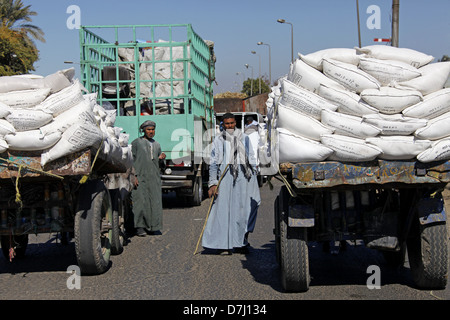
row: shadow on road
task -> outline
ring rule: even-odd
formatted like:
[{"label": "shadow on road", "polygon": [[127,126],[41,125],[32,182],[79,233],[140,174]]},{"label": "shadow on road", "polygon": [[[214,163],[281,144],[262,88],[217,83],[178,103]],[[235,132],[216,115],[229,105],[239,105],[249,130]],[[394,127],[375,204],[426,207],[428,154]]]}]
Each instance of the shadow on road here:
[{"label": "shadow on road", "polygon": [[49,240],[39,243],[33,240],[34,235],[29,235],[30,242],[27,247],[24,257],[15,257],[11,261],[2,254],[0,252],[0,274],[7,273],[13,274],[38,272],[67,271],[67,268],[71,265],[77,265],[77,262],[75,252],[75,245],[73,241],[63,245],[60,240],[52,234],[50,239],[49,234],[39,235],[40,238],[45,237]]},{"label": "shadow on road", "polygon": [[[398,284],[408,286],[414,288],[415,285],[411,278],[409,268],[405,266],[395,267],[388,265],[380,252],[361,245],[356,246],[352,245],[347,245],[345,250],[341,250],[338,254],[332,254],[323,250],[322,244],[316,243],[309,243],[309,269],[311,278],[310,287],[319,286],[367,285],[368,280],[372,273],[367,270],[369,266],[374,265],[380,267],[381,282],[381,286],[389,284]],[[243,268],[248,269],[256,282],[267,285],[279,292],[284,292],[281,283],[281,270],[275,256],[275,245],[273,241],[260,248],[251,248],[250,254],[246,255],[246,259],[242,261]]]}]

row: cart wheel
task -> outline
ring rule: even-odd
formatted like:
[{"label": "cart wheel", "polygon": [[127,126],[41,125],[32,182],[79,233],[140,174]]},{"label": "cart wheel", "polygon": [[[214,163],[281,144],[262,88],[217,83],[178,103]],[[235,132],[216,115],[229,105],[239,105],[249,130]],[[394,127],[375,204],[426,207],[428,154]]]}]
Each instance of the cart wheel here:
[{"label": "cart wheel", "polygon": [[422,225],[416,220],[412,230],[413,234],[407,241],[407,247],[410,267],[412,276],[414,281],[418,287],[426,289],[445,289],[447,282],[448,268],[447,229],[445,223]]},{"label": "cart wheel", "polygon": [[[282,286],[286,291],[297,292],[303,292],[308,290],[310,281],[308,249],[306,238],[306,229],[304,228],[298,227],[290,229],[287,222],[288,209],[285,209],[284,214],[280,216],[280,243],[281,277]],[[288,208],[289,195],[285,186],[283,186],[280,192],[280,199],[279,208]]]},{"label": "cart wheel", "polygon": [[125,230],[124,218],[125,208],[124,200],[119,197],[119,192],[115,191],[117,192],[112,193],[112,200],[115,204],[113,208],[112,219],[113,217],[112,224],[111,253],[114,255],[118,255],[122,253],[124,248]]},{"label": "cart wheel", "polygon": [[94,180],[86,182],[79,194],[78,207],[75,219],[75,246],[78,264],[83,274],[100,274],[104,272],[109,268],[110,262],[112,232],[113,218],[110,195],[103,182],[98,180]]},{"label": "cart wheel", "polygon": [[28,244],[28,234],[23,234],[25,235],[13,235],[15,236],[4,235],[0,237],[1,248],[4,256],[8,261],[10,259],[9,255],[9,251],[11,247],[13,247],[15,251],[15,257],[20,258],[25,256],[25,252]]}]

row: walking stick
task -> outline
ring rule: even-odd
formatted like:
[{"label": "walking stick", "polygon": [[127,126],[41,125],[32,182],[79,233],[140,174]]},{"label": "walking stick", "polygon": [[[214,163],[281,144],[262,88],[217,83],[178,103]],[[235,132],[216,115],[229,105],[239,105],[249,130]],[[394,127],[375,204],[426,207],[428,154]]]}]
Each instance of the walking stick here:
[{"label": "walking stick", "polygon": [[221,175],[216,188],[213,195],[212,195],[209,207],[205,221],[204,225],[203,226],[202,231],[199,238],[197,243],[196,248],[193,255],[196,255],[197,253],[198,248],[199,244],[204,232],[208,219],[216,194],[222,180],[222,179],[228,168],[229,164],[226,165],[225,169]]}]

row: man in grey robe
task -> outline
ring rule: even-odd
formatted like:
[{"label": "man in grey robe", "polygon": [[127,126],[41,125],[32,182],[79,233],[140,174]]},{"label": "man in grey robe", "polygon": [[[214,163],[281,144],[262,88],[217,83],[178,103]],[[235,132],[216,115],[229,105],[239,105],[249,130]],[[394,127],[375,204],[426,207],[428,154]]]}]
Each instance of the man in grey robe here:
[{"label": "man in grey robe", "polygon": [[144,135],[136,139],[132,143],[132,152],[136,177],[135,186],[131,193],[134,219],[134,224],[137,236],[144,236],[148,233],[153,234],[159,233],[162,228],[162,216],[163,212],[162,205],[162,196],[160,172],[160,160],[165,160],[165,154],[161,151],[161,147],[159,143],[153,139],[155,133],[156,123],[147,119],[140,127]]},{"label": "man in grey robe", "polygon": [[261,201],[256,175],[255,159],[248,137],[235,127],[236,122],[233,114],[224,114],[223,119],[224,130],[221,135],[217,136],[213,142],[211,154],[209,185],[209,197],[215,197],[202,238],[202,246],[207,249],[215,249],[219,252],[226,251],[230,254],[233,249],[237,252],[248,253],[248,233],[253,231],[255,225],[257,211]]}]

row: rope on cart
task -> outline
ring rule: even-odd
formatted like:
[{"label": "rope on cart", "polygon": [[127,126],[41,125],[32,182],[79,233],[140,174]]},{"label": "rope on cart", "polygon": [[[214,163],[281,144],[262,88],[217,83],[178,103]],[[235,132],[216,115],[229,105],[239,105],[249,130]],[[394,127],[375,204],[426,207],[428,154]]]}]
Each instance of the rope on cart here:
[{"label": "rope on cart", "polygon": [[97,150],[96,154],[93,161],[91,165],[91,168],[89,174],[85,175],[80,179],[79,184],[84,184],[88,179],[91,174],[96,161],[99,154],[100,150],[103,145],[104,141],[104,139],[103,137],[100,145]]}]

